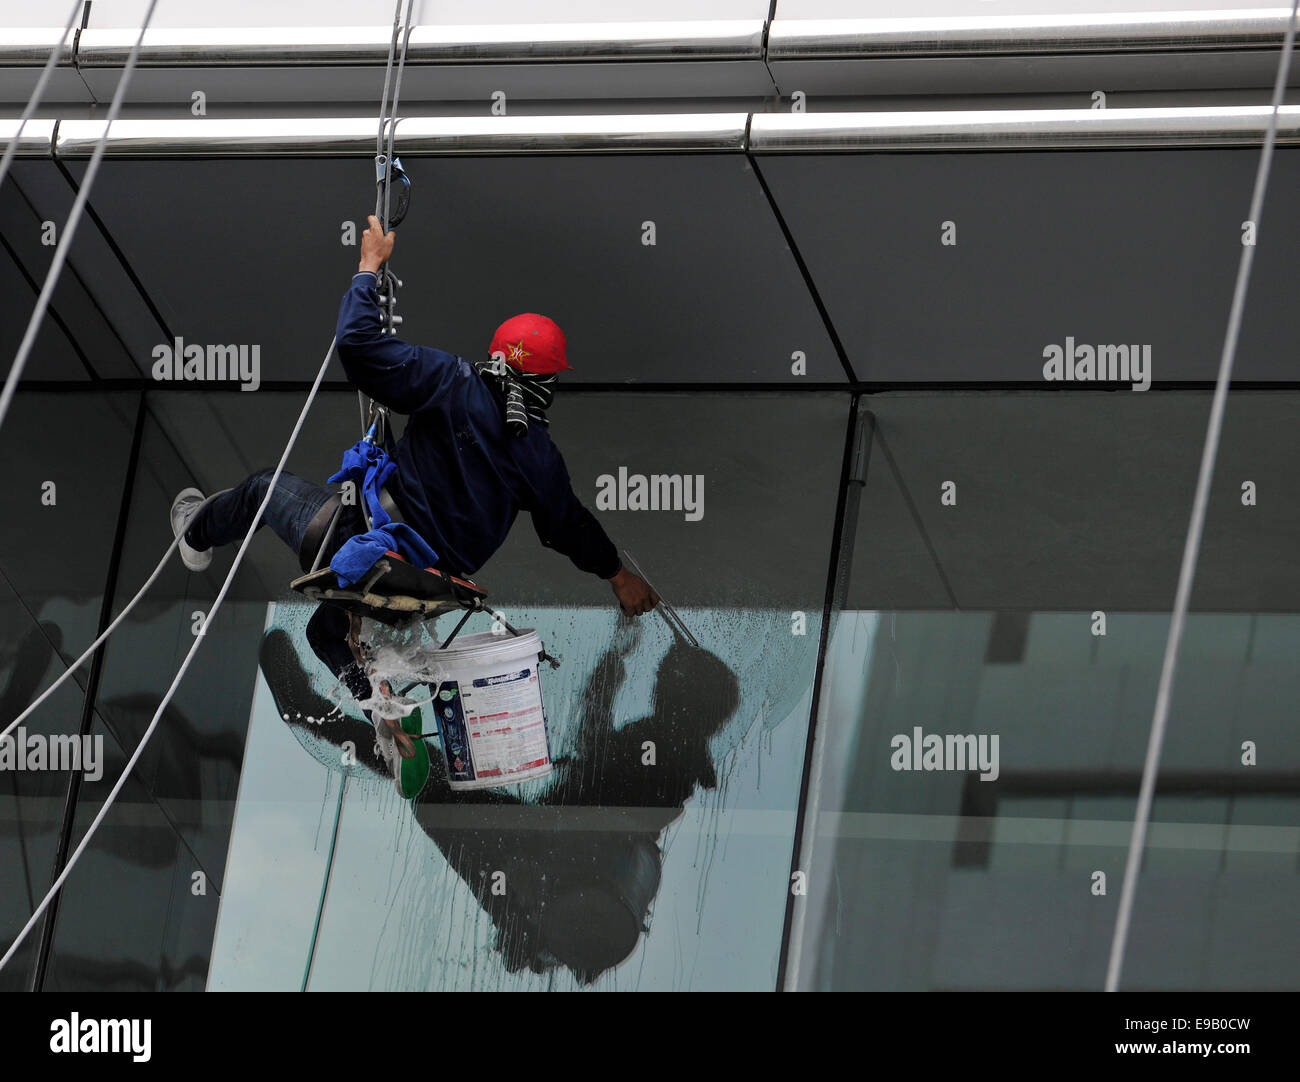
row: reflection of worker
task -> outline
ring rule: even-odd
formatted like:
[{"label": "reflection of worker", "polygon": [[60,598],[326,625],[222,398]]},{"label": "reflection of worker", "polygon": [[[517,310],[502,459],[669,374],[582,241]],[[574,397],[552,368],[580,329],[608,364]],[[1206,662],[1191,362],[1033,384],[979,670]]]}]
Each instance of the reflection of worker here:
[{"label": "reflection of worker", "polygon": [[[733,716],[740,700],[736,675],[717,655],[676,642],[658,664],[649,715],[616,727],[613,704],[626,677],[626,659],[636,643],[638,628],[626,621],[584,685],[576,744],[536,803],[526,803],[504,790],[450,790],[440,754],[433,754],[434,778],[412,805],[417,820],[492,919],[498,931],[496,947],[509,971],[565,966],[587,982],[628,958],[648,924],[648,912],[660,886],[660,837],[698,788],[713,789],[718,784],[709,742]],[[341,746],[351,741],[361,762],[379,768],[364,739],[365,727],[347,718],[310,726],[297,716],[319,716],[330,709],[313,693],[285,632],[275,630],[264,641],[261,663],[281,714],[291,723]],[[475,810],[468,820],[457,809],[468,806]],[[504,893],[493,892],[494,882],[504,882]]]},{"label": "reflection of worker", "polygon": [[[338,355],[348,376],[363,393],[410,418],[391,455],[396,469],[383,484],[382,505],[394,520],[409,527],[434,550],[437,569],[462,577],[475,573],[503,543],[519,511],[529,512],[541,543],[568,556],[577,567],[609,581],[624,614],[645,614],[659,601],[642,578],[622,567],[615,547],[593,515],[574,495],[565,463],[547,430],[547,413],[560,371],[568,369],[564,334],[552,320],[530,313],[515,316],[497,328],[489,349],[497,359],[471,363],[444,351],[409,344],[386,333],[378,301],[377,272],[392,256],[395,240],[372,215],[363,237],[360,267],[342,301],[337,328]],[[366,531],[361,509],[328,488],[282,473],[261,520],[298,553],[305,571],[314,563],[337,510],[340,516],[320,564],[330,561],[345,542]],[[274,471],[262,470],[201,508],[203,494],[188,488],[176,498],[170,515],[185,565],[195,571],[208,567],[212,548],[239,540],[250,528]],[[311,621],[307,634],[313,650],[361,701],[372,692],[348,645],[349,621],[344,610],[322,605]]]}]

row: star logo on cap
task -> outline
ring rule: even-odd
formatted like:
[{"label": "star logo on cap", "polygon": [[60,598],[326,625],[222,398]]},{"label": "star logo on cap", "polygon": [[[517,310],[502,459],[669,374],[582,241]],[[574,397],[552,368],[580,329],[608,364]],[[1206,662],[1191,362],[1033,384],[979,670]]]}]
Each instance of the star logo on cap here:
[{"label": "star logo on cap", "polygon": [[519,361],[525,358],[532,356],[531,352],[523,349],[523,340],[521,339],[518,343],[508,346],[507,360],[514,361]]}]

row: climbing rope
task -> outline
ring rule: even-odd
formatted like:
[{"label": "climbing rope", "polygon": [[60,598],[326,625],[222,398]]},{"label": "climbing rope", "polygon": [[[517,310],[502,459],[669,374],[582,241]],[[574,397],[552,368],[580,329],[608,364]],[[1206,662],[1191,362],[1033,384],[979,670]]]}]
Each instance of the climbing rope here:
[{"label": "climbing rope", "polygon": [[[395,172],[409,193],[409,183],[393,152],[397,111],[410,34],[413,29],[410,18],[414,0],[406,0],[405,16],[402,10],[403,0],[396,0],[392,33],[390,39],[376,137],[375,165],[376,173],[376,198],[375,213],[386,233],[390,227],[391,185]],[[372,440],[378,447],[386,447],[391,430],[388,409],[358,390],[358,402],[363,438]],[[402,319],[395,314],[397,290],[402,284],[386,262],[377,272],[377,291],[387,334],[394,335]],[[343,509],[341,503],[331,517],[325,537],[315,555],[310,570],[313,574],[319,569],[334,534]],[[359,504],[367,529],[374,528],[373,518],[365,500],[361,499]]]},{"label": "climbing rope", "polygon": [[[411,16],[414,0],[405,0],[405,13],[402,0],[396,0],[376,136],[375,170],[377,186],[375,212],[385,233],[391,228],[391,204],[392,184],[395,174],[409,192],[409,184],[394,154],[395,131],[403,76],[412,26]],[[394,335],[402,320],[396,313],[397,293],[402,284],[386,262],[377,272],[377,292],[387,334]],[[374,440],[381,447],[386,444],[390,430],[387,408],[358,391],[363,436]],[[363,501],[362,510],[368,527],[373,527],[373,521]]]},{"label": "climbing rope", "polygon": [[[1211,485],[1256,246],[1243,244],[1216,384],[1170,624],[1128,852],[1104,989],[1117,992],[1125,956],[1129,929],[1154,795],[1154,788],[1165,735],[1176,668],[1203,533]],[[1293,51],[1300,0],[1293,1],[1273,91],[1272,110],[1256,174],[1248,220],[1254,224],[1258,235],[1271,167],[1279,115]]]},{"label": "climbing rope", "polygon": [[[102,643],[106,641],[147,592],[162,571],[180,540],[178,535],[167,548],[157,565],[142,587],[111,623],[61,675],[36,699],[13,720],[0,734],[1,741],[29,716],[88,660]],[[205,498],[201,507],[229,491],[225,489]]]},{"label": "climbing rope", "polygon": [[[384,225],[385,231],[389,228],[392,166],[397,165],[394,154],[395,131],[400,94],[410,35],[413,29],[410,19],[414,0],[407,0],[404,18],[401,12],[401,0],[397,0],[394,22],[394,30],[390,44],[377,136],[376,151],[377,182],[382,182],[377,197],[375,213]],[[399,33],[402,39],[400,54],[397,60],[395,83],[392,79],[394,54]],[[393,85],[392,101],[388,101],[390,81]],[[386,134],[388,146],[383,145]]]},{"label": "climbing rope", "polygon": [[0,161],[0,187],[2,187],[17,149],[23,131],[28,121],[33,115],[44,94],[45,89],[62,54],[65,42],[83,5],[84,0],[75,0],[62,34],[51,53],[44,66],[26,106],[19,120],[18,125]]},{"label": "climbing rope", "polygon": [[105,152],[109,132],[120,111],[133,72],[137,63],[143,39],[154,13],[157,0],[150,0],[141,27],[118,82],[105,122],[65,224],[40,293],[0,396],[0,427],[3,422],[17,389],[19,378],[34,346],[36,338],[69,252]]},{"label": "climbing rope", "polygon": [[[335,352],[337,340],[333,340],[326,354],[253,520],[242,541],[224,581],[190,648],[156,710],[138,745],[76,849],[70,855],[62,871],[0,961],[0,971],[8,963],[64,884],[134,770],[206,635],[206,630],[222,605],[279,480],[286,462],[296,442]],[[174,541],[164,558],[164,562],[175,546]],[[150,583],[161,568],[161,562]],[[106,631],[100,641],[108,636]]]},{"label": "climbing rope", "polygon": [[[0,971],[8,963],[56,897],[130,777],[206,635],[206,629],[219,611],[271,498],[336,351],[337,338],[330,345],[271,478],[258,510],[242,541],[224,581],[200,629],[137,746],[75,850],[68,856],[65,866],[0,961]],[[82,213],[106,145],[108,131],[118,113],[146,31],[158,0],[152,0],[109,109],[106,126],[98,141],[33,316],[0,400],[0,424],[14,393],[18,377],[30,351],[71,240]],[[68,669],[0,735],[7,735],[79,667],[117,628],[157,578],[179,542],[178,536],[169,546],[147,581],[112,623]],[[390,47],[378,146],[382,154],[385,116],[389,113],[388,93],[401,17],[401,0],[397,2],[393,40]],[[410,30],[409,19],[413,0],[407,0],[406,15],[407,25],[398,62],[391,112],[396,111]],[[383,222],[387,222],[392,173],[393,118],[388,131],[389,168],[384,172],[382,196]],[[400,320],[393,313],[396,286],[389,288],[386,311],[387,330],[391,334]],[[391,283],[400,284],[384,267]]]}]

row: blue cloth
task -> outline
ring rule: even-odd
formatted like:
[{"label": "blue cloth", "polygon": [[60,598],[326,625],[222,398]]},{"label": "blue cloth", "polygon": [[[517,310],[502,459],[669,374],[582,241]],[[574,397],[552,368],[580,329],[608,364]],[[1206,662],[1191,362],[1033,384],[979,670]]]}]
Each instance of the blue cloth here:
[{"label": "blue cloth", "polygon": [[407,524],[393,522],[381,502],[379,491],[397,468],[382,446],[365,437],[345,452],[341,469],[328,479],[330,483],[351,481],[362,495],[373,527],[369,532],[352,537],[339,548],[330,561],[330,567],[336,574],[342,587],[348,587],[359,581],[367,570],[387,551],[394,551],[419,568],[435,567],[439,556],[418,533]]},{"label": "blue cloth", "polygon": [[363,438],[345,452],[340,470],[328,478],[328,483],[352,481],[368,508],[370,521],[377,527],[387,525],[391,520],[380,499],[379,491],[395,470],[397,465],[390,460],[383,448],[367,438]]},{"label": "blue cloth", "polygon": [[348,587],[361,580],[365,573],[388,551],[396,552],[409,562],[420,568],[434,567],[437,563],[437,555],[412,528],[403,523],[390,522],[384,526],[350,538],[331,559],[330,566],[337,576],[341,586]]},{"label": "blue cloth", "polygon": [[337,329],[337,352],[347,376],[361,391],[409,419],[391,454],[396,468],[386,482],[408,524],[440,554],[439,569],[456,574],[473,574],[500,548],[520,510],[529,513],[541,544],[565,554],[579,569],[608,579],[622,567],[616,549],[594,516],[575,496],[564,461],[544,425],[530,425],[523,438],[513,438],[507,430],[501,402],[492,387],[461,357],[435,349],[412,345],[384,332],[373,273],[356,274],[341,304]]}]

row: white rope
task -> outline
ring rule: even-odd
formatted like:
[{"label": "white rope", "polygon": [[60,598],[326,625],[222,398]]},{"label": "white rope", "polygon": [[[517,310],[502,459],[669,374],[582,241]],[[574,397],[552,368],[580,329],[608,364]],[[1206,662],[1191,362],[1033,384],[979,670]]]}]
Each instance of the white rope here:
[{"label": "white rope", "polygon": [[[1223,416],[1239,337],[1256,244],[1243,244],[1207,431],[1159,684],[1112,942],[1105,985],[1107,992],[1117,992],[1123,965],[1141,861],[1143,855],[1180,646],[1205,523],[1210,488],[1220,440]],[[1248,220],[1253,223],[1258,238],[1276,136],[1277,124],[1294,44],[1296,16],[1300,0],[1293,1],[1272,97],[1272,111],[1258,166]]]},{"label": "white rope", "polygon": [[[136,606],[157,579],[179,542],[179,538],[174,538],[153,571],[140,589],[110,624],[62,674],[37,698],[0,732],[0,741],[5,738],[33,713],[94,654],[95,650],[111,636]],[[390,45],[383,94],[383,103],[377,138],[377,151],[382,154],[383,148],[384,121],[388,115],[390,86],[397,39],[401,29],[401,14],[402,0],[397,0],[392,39]],[[410,15],[413,0],[407,0],[406,19],[407,23],[398,70],[398,77],[392,105],[395,109],[400,94],[401,72],[405,62],[407,40],[411,32]],[[26,122],[43,88],[43,82],[39,81],[22,123]],[[70,28],[83,1],[79,0],[70,17],[64,36]],[[42,80],[53,67],[58,55],[56,51],[48,62]],[[5,167],[10,159],[17,140],[16,134],[6,154]],[[229,489],[207,497],[204,505]],[[146,27],[152,15],[152,6],[145,20]],[[87,189],[90,176],[89,169],[83,190]],[[101,137],[101,145],[107,134],[107,127]],[[5,172],[0,167],[0,183]],[[390,133],[389,149],[391,153],[392,142]],[[0,409],[0,421],[4,413]]]},{"label": "white rope", "polygon": [[[383,197],[383,215],[381,220],[386,228],[389,221],[392,166],[397,115],[400,100],[401,88],[410,35],[413,29],[410,20],[414,0],[407,0],[400,57],[396,70],[396,77],[391,104],[388,109],[389,118],[387,124],[387,163],[384,176]],[[381,136],[383,131],[383,119],[381,118]]]},{"label": "white rope", "polygon": [[100,135],[58,243],[42,289],[0,396],[0,427],[3,422],[16,391],[19,378],[31,352],[69,251],[105,151],[109,131],[119,112],[132,74],[137,62],[143,39],[158,0],[150,0],[140,31],[128,57],[109,109],[104,128]]},{"label": "white rope", "polygon": [[[273,493],[335,353],[337,341],[332,341],[257,511],[207,616],[136,748],[76,849],[71,853],[57,878],[0,961],[0,971],[7,965],[65,883],[133,771],[194,658],[211,621],[220,608]],[[0,425],[6,415],[69,250],[106,148],[108,134],[120,108],[158,0],[151,0],[121,76],[101,133],[71,210],[40,295],[0,397]],[[47,699],[112,634],[153,584],[181,539],[176,536],[146,582],[108,627],[66,671],[0,734],[2,740]],[[62,47],[62,40],[46,66],[6,154],[2,167],[8,168],[24,124],[31,115]],[[387,98],[401,10],[401,0],[397,0],[393,40],[390,46],[385,82],[383,112],[387,112]],[[407,25],[392,106],[396,109],[410,33],[409,17],[413,0],[407,0]],[[382,114],[376,147],[382,152],[383,124]],[[385,175],[384,210],[387,215],[389,178]],[[69,29],[81,4],[80,0],[69,21]],[[389,147],[391,153],[393,138],[390,128]]]},{"label": "white rope", "polygon": [[90,657],[99,646],[110,636],[148,590],[161,572],[171,554],[178,544],[179,536],[168,547],[162,559],[141,589],[101,635],[93,641],[83,654],[79,657],[36,699],[11,722],[0,734],[1,741],[29,716]]},{"label": "white rope", "polygon": [[138,745],[79,844],[69,857],[64,868],[0,962],[0,971],[9,962],[65,882],[130,776],[206,635],[206,630],[222,604],[274,491],[289,455],[293,448],[334,354],[337,342],[336,338],[330,346],[274,472],[255,516],[235,556],[229,571],[195,640],[184,658],[176,675],[161,701]]},{"label": "white rope", "polygon": [[[389,221],[391,181],[396,118],[410,35],[413,29],[411,16],[414,0],[406,0],[405,15],[402,10],[403,0],[396,0],[377,129],[375,162],[377,167],[383,162],[383,184],[376,193],[375,214],[386,229]],[[386,299],[380,304],[387,333],[394,333],[395,322],[393,310],[398,282],[385,263],[376,274],[377,286]],[[362,436],[368,434],[372,415],[381,427],[377,429],[378,441],[382,446],[387,438],[386,409],[375,410],[374,402],[364,392],[357,390]],[[362,513],[368,528],[373,525],[369,511],[363,500]],[[400,56],[397,49],[399,35],[401,39]],[[385,155],[385,134],[387,130],[387,151]]]},{"label": "white rope", "polygon": [[[101,644],[105,642],[145,595],[158,577],[180,540],[178,535],[167,548],[156,567],[144,584],[113,621],[59,677],[0,733],[0,741],[7,736],[31,714],[87,661]],[[219,496],[231,490],[225,489],[206,498],[200,508]]]},{"label": "white rope", "polygon": [[2,186],[15,156],[21,135],[28,121],[33,115],[43,95],[44,91],[63,52],[64,45],[82,7],[84,0],[75,0],[63,33],[43,68],[18,124],[17,128],[0,160],[0,186]]},{"label": "white rope", "polygon": [[[385,128],[390,116],[390,94],[395,57],[397,52],[397,42],[402,29],[402,0],[395,0],[393,23],[388,52],[376,133],[375,163],[377,167],[384,157],[384,140]],[[373,403],[363,391],[357,390],[357,396],[362,436],[368,432]],[[387,191],[390,175],[390,167],[386,164],[382,191],[377,189],[374,213],[377,218],[383,213],[383,222],[387,221]],[[367,526],[371,526],[370,517],[363,503],[362,510]],[[376,274],[377,284],[383,281],[381,275]]]},{"label": "white rope", "polygon": [[[402,0],[396,0],[394,13],[393,28],[388,52],[384,84],[382,92],[376,144],[376,157],[383,155],[383,138],[385,122],[389,114],[388,106],[392,72],[397,40],[401,27],[401,14]],[[376,208],[378,214],[378,202]]]}]

